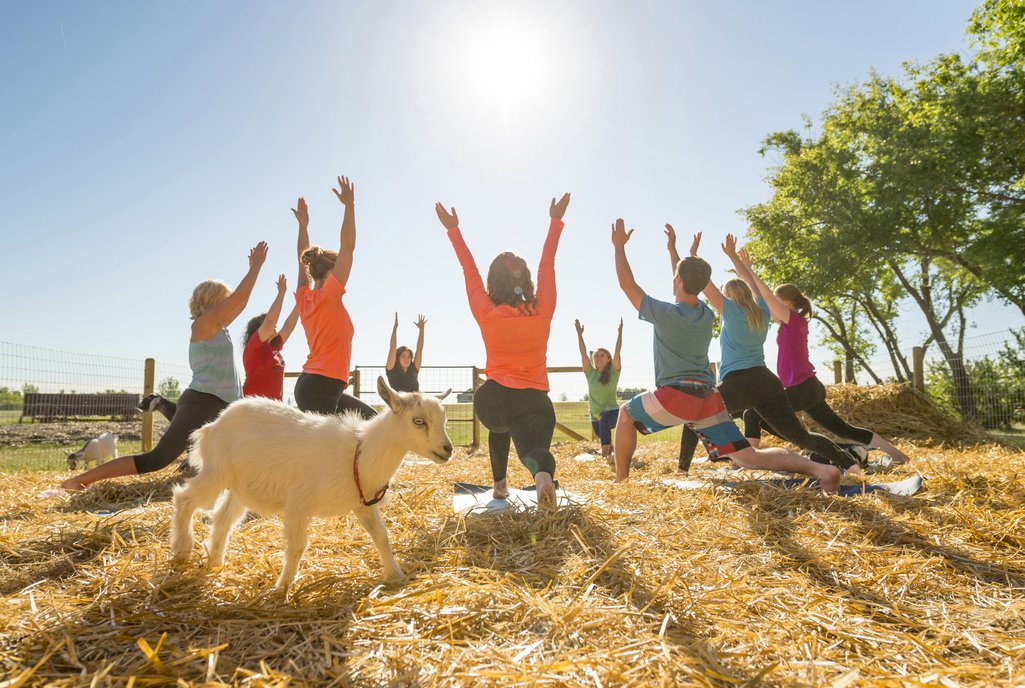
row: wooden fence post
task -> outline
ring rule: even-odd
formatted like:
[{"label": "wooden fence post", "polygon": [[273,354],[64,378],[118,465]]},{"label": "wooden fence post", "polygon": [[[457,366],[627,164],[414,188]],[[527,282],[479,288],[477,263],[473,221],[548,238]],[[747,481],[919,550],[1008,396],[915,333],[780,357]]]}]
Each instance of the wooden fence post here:
[{"label": "wooden fence post", "polygon": [[[141,451],[146,452],[152,450],[153,444],[153,412],[143,412],[142,423]],[[155,359],[151,358],[146,358],[144,365],[144,374],[143,397],[150,395],[154,392],[155,364]]]},{"label": "wooden fence post", "polygon": [[353,371],[351,371],[350,376],[350,380],[353,391],[353,396],[360,399],[360,371],[358,367]]},{"label": "wooden fence post", "polygon": [[[472,424],[472,447],[477,448],[480,444],[480,422],[472,403],[471,402]],[[472,369],[472,391],[475,394],[480,384],[480,369],[475,366]]]},{"label": "wooden fence post", "polygon": [[925,348],[918,346],[913,347],[913,387],[919,391],[925,392],[924,371],[924,360]]},{"label": "wooden fence post", "polygon": [[842,371],[842,362],[838,360],[834,360],[833,364],[834,376],[834,384],[840,384],[843,382]]},{"label": "wooden fence post", "polygon": [[718,366],[716,362],[710,362],[709,366],[712,378],[712,383],[714,384],[718,381],[717,372],[717,368]]}]

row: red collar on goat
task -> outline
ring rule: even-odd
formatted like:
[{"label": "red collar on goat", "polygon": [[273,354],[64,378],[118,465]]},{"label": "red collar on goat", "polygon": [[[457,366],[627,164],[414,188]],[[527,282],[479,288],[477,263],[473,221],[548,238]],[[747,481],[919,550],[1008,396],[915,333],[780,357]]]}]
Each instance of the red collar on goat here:
[{"label": "red collar on goat", "polygon": [[373,495],[373,499],[369,501],[365,499],[363,491],[361,487],[358,470],[358,461],[361,449],[361,440],[358,440],[353,463],[353,472],[356,485],[361,503],[365,506],[371,506],[381,502],[390,486],[388,483],[380,490]]}]

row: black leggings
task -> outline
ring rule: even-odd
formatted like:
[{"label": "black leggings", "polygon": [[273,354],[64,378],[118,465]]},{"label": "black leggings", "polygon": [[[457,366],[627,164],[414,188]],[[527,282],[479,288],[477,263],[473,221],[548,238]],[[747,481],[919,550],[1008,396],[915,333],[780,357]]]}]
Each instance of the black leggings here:
[{"label": "black leggings", "polygon": [[[779,436],[791,443],[811,451],[813,460],[834,464],[845,470],[856,464],[853,457],[822,434],[810,432],[803,426],[789,405],[786,392],[778,378],[764,366],[757,366],[728,373],[718,387],[728,411],[735,416],[749,409],[756,411],[767,427],[771,425]],[[697,444],[697,436],[693,431],[685,427],[682,435],[679,462],[680,469],[688,469]]]},{"label": "black leggings", "polygon": [[483,425],[489,430],[489,450],[494,482],[504,480],[506,476],[510,445],[510,440],[514,443],[519,459],[533,476],[540,472],[555,473],[555,460],[550,450],[555,424],[555,414],[553,405],[547,393],[536,389],[515,389],[506,387],[492,380],[488,380],[475,392],[473,402],[475,412]]},{"label": "black leggings", "polygon": [[[837,415],[826,401],[826,391],[824,385],[814,376],[800,384],[786,389],[787,399],[792,412],[804,411],[817,423],[838,437],[856,442],[862,445],[870,444],[875,434],[870,430],[851,425]],[[743,416],[745,425],[744,435],[748,438],[760,438],[762,423],[768,432],[779,436],[762,418],[754,409],[746,409]]]},{"label": "black leggings", "polygon": [[359,399],[350,395],[345,395],[344,391],[347,385],[344,381],[317,374],[313,374],[302,372],[298,378],[294,390],[294,394],[297,405],[300,410],[328,415],[342,413],[349,410],[356,410],[363,419],[370,419],[378,414],[374,409]]},{"label": "black leggings", "polygon": [[157,444],[151,451],[136,455],[133,459],[137,473],[142,474],[159,470],[170,464],[187,449],[190,435],[195,430],[212,421],[228,406],[227,402],[213,395],[187,388],[178,400],[176,408],[170,418],[171,422]]}]

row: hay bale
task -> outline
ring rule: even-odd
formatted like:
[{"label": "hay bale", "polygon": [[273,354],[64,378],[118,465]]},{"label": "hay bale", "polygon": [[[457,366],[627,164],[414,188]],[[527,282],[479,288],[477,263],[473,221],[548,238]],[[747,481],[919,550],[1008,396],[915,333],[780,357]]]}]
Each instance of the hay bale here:
[{"label": "hay bale", "polygon": [[[906,385],[894,384],[863,386],[840,384],[827,386],[827,399],[831,407],[843,418],[854,425],[868,428],[884,437],[919,440],[931,443],[973,444],[996,441],[977,425],[964,422],[940,408],[930,397]],[[820,431],[820,427],[808,418],[808,424]]]}]

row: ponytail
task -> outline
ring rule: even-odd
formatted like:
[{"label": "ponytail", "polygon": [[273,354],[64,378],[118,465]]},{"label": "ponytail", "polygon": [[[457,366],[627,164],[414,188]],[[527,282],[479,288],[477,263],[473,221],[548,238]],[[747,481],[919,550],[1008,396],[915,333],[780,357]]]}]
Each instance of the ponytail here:
[{"label": "ponytail", "polygon": [[779,286],[775,291],[776,296],[783,300],[791,302],[798,313],[806,319],[810,318],[812,314],[812,308],[810,300],[805,296],[796,285],[787,283]]}]

